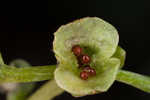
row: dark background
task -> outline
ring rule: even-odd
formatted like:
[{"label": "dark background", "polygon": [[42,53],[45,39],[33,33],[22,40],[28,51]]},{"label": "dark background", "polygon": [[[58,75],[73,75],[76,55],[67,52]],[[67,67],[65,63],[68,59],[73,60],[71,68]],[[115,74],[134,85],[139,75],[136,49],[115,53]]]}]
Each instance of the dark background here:
[{"label": "dark background", "polygon": [[[7,64],[12,60],[18,58],[22,58],[28,61],[33,65],[39,65],[56,64],[56,60],[54,54],[52,50],[53,34],[60,26],[76,19],[81,18],[88,16],[96,16],[101,18],[107,21],[116,27],[119,32],[120,40],[119,45],[125,49],[127,53],[127,57],[126,62],[124,69],[143,74],[150,76],[150,41],[149,37],[150,31],[150,12],[149,14],[150,8],[149,3],[145,0],[112,0],[83,0],[79,1],[75,0],[55,0],[49,1],[48,2],[38,1],[34,2],[28,1],[17,2],[13,1],[8,3],[1,8],[0,25],[0,51],[2,52],[4,60]],[[150,100],[150,94],[141,91],[137,89],[127,85],[121,83],[115,82],[108,92],[100,94],[78,98],[73,98],[70,94],[66,93],[62,94],[62,95],[55,98],[57,100],[134,100],[132,99],[141,100]],[[5,100],[5,96],[1,95],[1,100]],[[3,3],[0,4],[3,5]]]}]

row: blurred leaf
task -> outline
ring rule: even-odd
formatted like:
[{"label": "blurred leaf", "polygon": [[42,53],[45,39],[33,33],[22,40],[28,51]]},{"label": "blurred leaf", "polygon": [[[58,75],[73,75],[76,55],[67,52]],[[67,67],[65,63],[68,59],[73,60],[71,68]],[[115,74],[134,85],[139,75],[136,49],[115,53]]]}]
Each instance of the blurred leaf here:
[{"label": "blurred leaf", "polygon": [[2,59],[2,54],[0,52],[0,66],[4,64],[3,57]]},{"label": "blurred leaf", "polygon": [[13,91],[9,92],[7,96],[7,100],[26,100],[27,97],[32,91],[35,86],[35,84],[33,83],[25,83],[23,84],[19,84],[19,86]]}]

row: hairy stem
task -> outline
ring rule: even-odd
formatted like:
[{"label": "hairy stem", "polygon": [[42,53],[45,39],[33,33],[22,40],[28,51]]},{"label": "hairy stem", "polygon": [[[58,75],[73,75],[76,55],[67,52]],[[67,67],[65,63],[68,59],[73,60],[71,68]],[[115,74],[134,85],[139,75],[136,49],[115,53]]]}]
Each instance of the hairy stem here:
[{"label": "hairy stem", "polygon": [[16,67],[6,65],[2,65],[1,67],[0,65],[0,83],[13,82],[13,83],[22,82],[32,82],[39,81],[48,80],[53,78],[53,73],[56,67],[56,65],[39,66],[27,67],[18,68]]},{"label": "hairy stem", "polygon": [[125,83],[132,86],[144,91],[150,93],[150,77],[138,74],[138,73],[131,72],[122,70],[118,70],[120,71],[118,72],[116,80],[120,82]]},{"label": "hairy stem", "polygon": [[30,97],[29,98],[28,100],[50,100],[54,98],[56,96],[62,93],[63,92],[65,91],[63,90],[57,86],[56,82],[54,81],[56,80],[51,80],[53,81],[50,81],[45,84],[38,90]]}]

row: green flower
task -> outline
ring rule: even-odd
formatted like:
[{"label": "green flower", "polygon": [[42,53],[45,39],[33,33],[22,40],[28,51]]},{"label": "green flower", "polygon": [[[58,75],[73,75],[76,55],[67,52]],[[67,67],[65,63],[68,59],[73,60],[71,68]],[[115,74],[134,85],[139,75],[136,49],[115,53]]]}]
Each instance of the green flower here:
[{"label": "green flower", "polygon": [[[107,91],[111,86],[115,80],[132,86],[141,90],[145,92],[150,93],[150,77],[136,73],[120,69],[124,66],[124,64],[126,53],[122,48],[118,46],[119,37],[116,29],[111,25],[103,20],[99,18],[93,17],[88,17],[73,22],[69,24],[61,26],[55,33],[54,48],[55,55],[59,64],[55,65],[33,66],[33,67],[21,61],[17,61],[10,65],[5,64],[0,53],[0,84],[5,83],[33,82],[46,80],[50,80],[54,78],[55,80],[50,81],[44,85],[37,91],[31,96],[30,96],[28,100],[49,100],[63,92],[64,90],[68,92],[77,97],[81,96],[90,95]],[[24,93],[24,89],[18,90],[10,95],[10,99],[16,96],[21,95],[26,98],[26,94],[30,93],[31,87],[30,89]],[[27,66],[25,67],[18,68],[14,66]],[[21,90],[23,94],[19,94]]]},{"label": "green flower", "polygon": [[[55,71],[55,79],[58,85],[59,86],[70,93],[74,96],[82,96],[94,94],[107,91],[113,83],[115,81],[118,70],[120,68],[123,66],[125,58],[125,52],[122,48],[118,47],[118,45],[119,37],[116,29],[110,24],[99,18],[95,17],[87,17],[62,26],[55,32],[54,47],[54,51],[59,64],[58,65],[57,69]],[[90,66],[96,70],[96,76],[91,77],[87,80],[83,80],[80,78],[80,74],[81,70],[78,66],[79,66],[77,59],[71,50],[74,45],[79,45],[83,48],[85,53],[89,55],[91,58]]]}]

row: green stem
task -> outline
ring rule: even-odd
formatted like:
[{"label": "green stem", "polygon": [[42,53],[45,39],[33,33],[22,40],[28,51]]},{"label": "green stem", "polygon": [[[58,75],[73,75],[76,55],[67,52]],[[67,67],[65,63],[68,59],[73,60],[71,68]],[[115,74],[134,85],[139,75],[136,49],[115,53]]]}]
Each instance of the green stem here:
[{"label": "green stem", "polygon": [[138,74],[138,73],[131,72],[122,70],[118,70],[120,71],[118,72],[116,80],[120,82],[125,83],[132,86],[144,91],[150,93],[150,77]]},{"label": "green stem", "polygon": [[[7,100],[26,100],[27,96],[31,93],[35,86],[35,83],[21,83],[23,84],[18,84],[16,88],[17,89],[12,90],[14,91],[9,91],[7,94]],[[27,61],[20,59],[15,59],[17,60],[13,60],[10,64],[11,66],[20,67],[24,67],[31,66]]]},{"label": "green stem", "polygon": [[5,64],[1,66],[0,69],[0,83],[13,82],[13,83],[22,82],[30,82],[39,81],[48,80],[53,78],[53,73],[56,67],[56,65],[39,66],[27,67],[18,68],[11,66],[5,65]]},{"label": "green stem", "polygon": [[38,90],[30,97],[29,98],[28,100],[50,100],[54,98],[56,96],[62,93],[63,92],[65,91],[63,90],[57,86],[57,85],[55,81],[56,80],[53,80],[48,82],[44,85]]}]

